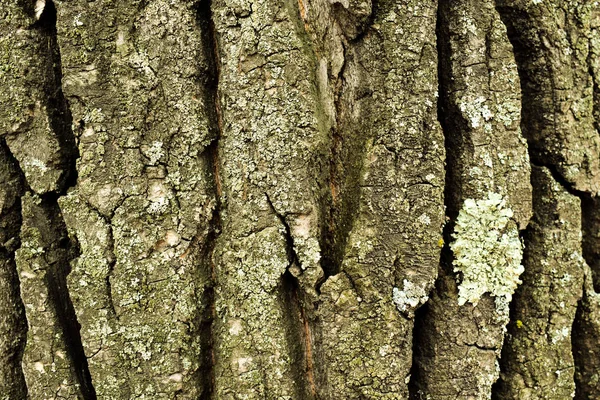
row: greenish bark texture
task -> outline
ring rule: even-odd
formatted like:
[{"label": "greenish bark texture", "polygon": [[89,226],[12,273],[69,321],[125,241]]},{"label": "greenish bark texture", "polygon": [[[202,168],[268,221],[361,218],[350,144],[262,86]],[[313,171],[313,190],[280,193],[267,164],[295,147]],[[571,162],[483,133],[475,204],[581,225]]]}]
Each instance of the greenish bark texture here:
[{"label": "greenish bark texture", "polygon": [[600,4],[583,0],[0,0],[0,400],[116,399],[398,399],[417,400],[600,399]]}]

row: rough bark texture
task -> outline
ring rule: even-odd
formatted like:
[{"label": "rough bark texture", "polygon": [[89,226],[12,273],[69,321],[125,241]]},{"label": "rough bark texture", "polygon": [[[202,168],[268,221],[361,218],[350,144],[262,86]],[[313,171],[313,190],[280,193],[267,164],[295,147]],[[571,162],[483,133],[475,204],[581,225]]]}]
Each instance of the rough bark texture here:
[{"label": "rough bark texture", "polygon": [[575,0],[0,0],[0,399],[591,399],[600,398],[600,7],[595,1]]}]

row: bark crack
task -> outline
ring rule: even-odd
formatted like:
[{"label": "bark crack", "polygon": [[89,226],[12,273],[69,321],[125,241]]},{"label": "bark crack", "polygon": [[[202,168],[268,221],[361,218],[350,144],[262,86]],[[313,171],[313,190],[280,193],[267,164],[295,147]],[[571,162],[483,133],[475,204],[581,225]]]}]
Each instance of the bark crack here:
[{"label": "bark crack", "polygon": [[[75,185],[77,180],[76,160],[79,156],[71,125],[72,121],[69,105],[62,91],[61,55],[58,45],[56,23],[57,13],[54,1],[47,0],[36,21],[29,29],[38,31],[47,41],[47,53],[39,56],[49,58],[46,73],[44,90],[47,115],[51,130],[58,143],[60,162],[52,167],[62,171],[55,190],[44,193],[36,193],[31,187],[21,166],[16,164],[27,191],[39,199],[39,203],[31,208],[33,215],[27,215],[27,224],[44,233],[40,239],[44,249],[43,257],[48,267],[45,284],[49,294],[49,300],[56,313],[57,321],[63,334],[66,351],[71,362],[71,369],[79,388],[79,393],[84,400],[97,399],[93,385],[80,335],[80,328],[67,286],[67,276],[70,271],[70,261],[77,256],[74,251],[76,247],[69,237],[58,202],[59,198]],[[13,153],[16,149],[9,152],[12,158],[17,159]],[[23,152],[29,149],[18,149]]]},{"label": "bark crack", "polygon": [[[497,4],[496,8],[507,27],[508,36],[513,46],[521,83],[522,105],[522,115],[526,116],[521,120],[522,132],[540,130],[539,123],[546,124],[557,136],[560,127],[557,114],[561,105],[557,98],[556,73],[548,57],[549,50],[540,55],[544,65],[537,70],[526,62],[526,57],[532,57],[527,48],[533,46],[522,37],[529,28],[535,28],[535,21],[521,9],[513,9],[506,5],[501,6]],[[529,144],[528,148],[531,166],[546,168],[554,181],[569,194],[576,197],[581,201],[582,255],[588,265],[592,265],[595,261],[594,247],[591,233],[600,230],[594,217],[597,205],[591,193],[576,189],[574,184],[568,181],[561,172],[567,167],[565,163],[548,156],[548,151],[537,144],[533,143],[531,137],[526,137]],[[533,73],[542,74],[549,85],[549,89],[539,88],[543,95],[550,95],[552,120],[547,122],[527,108],[532,108],[531,104],[539,102],[536,90],[537,81],[531,88],[532,79],[528,76]],[[581,326],[580,318],[583,308],[583,297],[577,302],[577,311],[571,329],[570,339],[573,344],[584,332],[585,328]],[[586,60],[586,69],[592,79],[593,107],[593,115],[596,116],[597,90],[594,71],[590,63],[591,51]],[[576,369],[586,367],[585,357],[574,351],[578,346],[571,345],[571,351]],[[548,41],[540,31],[532,42],[544,43]],[[493,390],[493,398],[499,398],[500,389],[499,380]],[[580,384],[575,373],[575,390],[577,399],[581,389]],[[501,370],[504,374],[508,369],[506,357],[502,357]],[[586,292],[585,276],[582,291],[585,298]],[[598,132],[598,121],[594,120],[593,126]],[[513,320],[513,300],[511,307],[511,320]],[[521,28],[525,33],[516,31]]]},{"label": "bark crack", "polygon": [[[200,398],[208,400],[214,398],[215,392],[215,342],[214,323],[216,316],[214,287],[217,279],[213,255],[216,244],[222,230],[221,210],[222,206],[222,189],[220,171],[219,142],[223,133],[223,125],[222,112],[219,94],[220,70],[220,60],[218,39],[212,12],[212,0],[200,0],[196,5],[196,23],[201,33],[205,57],[208,63],[208,75],[206,79],[205,102],[208,106],[209,125],[213,136],[212,142],[206,147],[204,151],[212,177],[215,196],[211,219],[208,225],[208,233],[205,240],[200,249],[201,275],[205,275],[209,281],[201,296],[205,309],[201,316],[200,331],[202,346],[206,349],[202,353],[201,369],[198,378],[203,385],[203,389]],[[199,234],[189,246],[194,248],[199,240]]]},{"label": "bark crack", "polygon": [[24,374],[22,362],[27,339],[28,329],[24,303],[20,291],[20,278],[16,267],[15,252],[21,245],[20,231],[22,223],[22,214],[20,198],[23,194],[24,178],[17,161],[10,152],[4,139],[0,134],[0,168],[7,165],[7,175],[1,174],[3,193],[5,188],[13,187],[15,191],[10,199],[11,192],[4,193],[3,206],[15,202],[7,209],[0,205],[0,261],[7,260],[6,264],[2,263],[6,270],[0,280],[2,291],[10,295],[8,304],[0,306],[4,318],[13,313],[14,322],[10,327],[13,345],[7,348],[3,345],[1,350],[8,350],[8,359],[4,366],[0,366],[0,370],[6,378],[12,377],[11,382],[0,383],[0,389],[4,394],[8,390],[20,398],[28,398],[28,390]]},{"label": "bark crack", "polygon": [[449,46],[448,35],[443,32],[442,6],[438,5],[436,27],[436,43],[438,58],[438,86],[437,119],[444,135],[444,143],[446,151],[444,201],[446,218],[446,222],[443,227],[442,234],[443,242],[438,269],[438,277],[427,301],[415,311],[412,340],[413,344],[412,364],[410,378],[408,385],[410,399],[420,399],[425,382],[425,376],[420,365],[419,359],[425,356],[423,352],[428,340],[428,329],[433,328],[427,322],[431,317],[429,310],[429,305],[432,301],[432,293],[443,290],[442,280],[446,276],[452,274],[452,264],[453,256],[449,244],[452,240],[451,235],[454,228],[454,219],[458,213],[459,204],[454,201],[455,196],[451,192],[452,188],[457,188],[460,182],[454,177],[454,165],[456,161],[452,158],[456,152],[455,145],[450,135],[451,130],[448,126],[443,113],[448,106],[445,102],[448,89],[444,74],[447,68],[444,57],[446,50],[442,47]]}]

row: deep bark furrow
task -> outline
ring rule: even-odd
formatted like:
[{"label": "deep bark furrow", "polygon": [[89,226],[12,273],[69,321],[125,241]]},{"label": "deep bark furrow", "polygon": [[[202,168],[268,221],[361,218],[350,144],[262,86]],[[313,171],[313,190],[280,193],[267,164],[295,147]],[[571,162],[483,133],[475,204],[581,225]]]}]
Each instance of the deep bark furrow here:
[{"label": "deep bark furrow", "polygon": [[576,388],[575,399],[580,400],[596,398],[600,396],[600,377],[598,373],[600,369],[600,254],[600,199],[587,196],[582,198],[583,256],[589,267],[585,269],[585,281],[583,287],[583,295],[579,303],[574,323],[571,342],[573,355],[575,362],[575,380]]},{"label": "deep bark furrow", "polygon": [[21,400],[27,398],[27,388],[22,366],[22,360],[26,342],[27,332],[27,324],[24,305],[20,293],[20,281],[15,262],[15,251],[20,245],[21,208],[20,200],[23,190],[23,178],[2,137],[0,137],[0,197],[4,200],[0,201],[0,337],[2,338],[0,346],[0,398]]},{"label": "deep bark furrow", "polygon": [[[583,255],[590,254],[590,243],[589,230],[594,218],[593,210],[586,210],[586,205],[599,191],[599,156],[600,136],[597,131],[597,99],[595,77],[594,55],[598,46],[595,30],[597,25],[597,5],[590,2],[545,2],[541,4],[522,1],[510,1],[498,0],[498,9],[509,30],[509,36],[515,48],[523,94],[523,132],[529,141],[531,158],[534,163],[546,165],[556,184],[585,203],[578,226],[584,230]],[[497,398],[507,398],[523,391],[531,390],[536,381],[547,383],[541,395],[549,396],[562,391],[564,396],[570,395],[569,389],[575,389],[581,399],[582,393],[595,397],[589,390],[589,372],[597,364],[589,350],[599,336],[589,322],[595,320],[593,278],[587,276],[583,297],[580,302],[568,350],[559,344],[538,350],[545,356],[534,357],[527,367],[520,365],[514,366],[515,362],[509,355],[503,360],[503,377],[498,386]],[[530,228],[534,255],[529,258],[533,269],[543,256],[535,254],[535,243],[543,244],[545,232],[553,229],[553,221],[539,218],[547,225]],[[553,377],[538,371],[561,362],[569,363],[573,358],[578,372],[574,382],[571,370]],[[531,303],[544,294],[536,292],[536,281],[530,278],[523,288],[521,302]],[[513,352],[527,340],[532,333],[517,329],[518,337],[507,341],[507,352]],[[585,264],[582,259],[575,271],[580,279],[571,290],[580,297]],[[570,337],[574,315],[569,311],[562,323]],[[557,277],[549,278],[556,291],[560,292],[565,283]],[[565,247],[582,247],[574,238],[573,243],[564,243]],[[544,208],[539,206],[538,214],[543,214]],[[515,306],[514,315],[519,314],[519,307]],[[570,268],[569,263],[563,261],[564,268]],[[581,230],[569,234],[582,235]],[[549,273],[547,264],[542,271]],[[570,349],[575,343],[582,346]]]},{"label": "deep bark furrow", "polygon": [[[19,61],[29,63],[12,70],[12,85],[6,87],[13,95],[9,110],[22,117],[19,122],[3,132],[20,174],[29,193],[22,199],[23,215],[20,236],[25,238],[15,256],[17,269],[21,277],[21,291],[30,328],[23,356],[23,367],[30,397],[54,398],[62,395],[93,399],[95,395],[82,346],[76,317],[65,282],[69,269],[69,241],[56,200],[76,181],[75,161],[78,155],[71,126],[70,110],[61,89],[61,66],[56,34],[56,10],[52,1],[47,1],[36,11],[31,7],[8,4],[10,16],[7,27],[14,30],[6,32],[7,42],[14,45],[12,55]],[[47,345],[53,343],[48,352]]]},{"label": "deep bark furrow", "polygon": [[571,341],[573,355],[575,362],[575,394],[574,399],[580,400],[594,399],[600,397],[600,377],[598,371],[600,371],[600,337],[600,296],[594,288],[593,283],[592,272],[588,267],[585,271],[585,282],[583,288],[583,295],[578,305],[574,323]]},{"label": "deep bark furrow", "polygon": [[51,195],[40,196],[28,193],[22,198],[23,222],[21,229],[22,244],[16,254],[17,267],[22,280],[22,296],[27,308],[27,318],[30,326],[28,340],[23,359],[30,397],[45,398],[75,397],[90,400],[96,398],[79,332],[79,326],[66,284],[67,276],[70,270],[69,263],[75,254],[67,234],[66,228],[56,201],[56,197]]},{"label": "deep bark furrow", "polygon": [[200,331],[201,337],[202,359],[201,363],[202,367],[197,370],[203,389],[200,399],[212,399],[215,395],[215,351],[214,322],[217,317],[215,305],[215,294],[216,274],[213,253],[222,228],[221,204],[222,189],[220,171],[220,153],[219,142],[222,136],[223,124],[220,100],[218,90],[218,86],[220,78],[220,57],[216,32],[212,12],[212,0],[199,1],[197,13],[198,27],[203,35],[204,53],[208,66],[209,79],[207,83],[206,100],[209,110],[210,129],[214,132],[215,137],[205,152],[209,159],[211,170],[212,185],[214,189],[216,203],[214,207],[212,218],[209,223],[209,232],[204,243],[201,247],[201,263],[209,282],[203,294],[202,302],[205,306],[202,327]]},{"label": "deep bark furrow", "polygon": [[[440,275],[434,292],[420,316],[419,331],[414,358],[416,374],[411,385],[413,398],[459,399],[468,398],[489,398],[492,385],[498,377],[498,361],[508,318],[508,305],[519,280],[521,246],[517,230],[526,226],[531,212],[531,188],[529,182],[529,162],[526,143],[519,132],[520,112],[520,98],[517,69],[505,29],[491,1],[476,2],[456,0],[440,2],[438,13],[438,40],[440,85],[439,115],[446,137],[447,169],[445,198],[449,220],[445,228],[444,247],[440,265]],[[483,234],[493,225],[492,236]]]},{"label": "deep bark furrow", "polygon": [[548,168],[534,166],[532,170],[532,184],[534,188],[534,216],[524,236],[525,244],[523,283],[516,293],[501,363],[501,377],[493,396],[498,399],[526,398],[532,396],[539,398],[569,398],[575,389],[574,375],[574,362],[571,350],[571,331],[583,283],[584,260],[581,255],[581,207],[579,198],[571,194],[554,179]]}]

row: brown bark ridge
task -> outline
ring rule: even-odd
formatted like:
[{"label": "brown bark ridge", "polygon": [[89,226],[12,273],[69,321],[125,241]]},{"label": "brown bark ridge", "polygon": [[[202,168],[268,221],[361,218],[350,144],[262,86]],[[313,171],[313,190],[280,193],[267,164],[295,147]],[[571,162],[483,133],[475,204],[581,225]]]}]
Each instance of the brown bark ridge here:
[{"label": "brown bark ridge", "polygon": [[0,0],[0,400],[58,399],[600,399],[599,363],[600,331],[600,40],[600,8],[595,2],[579,0]]}]

